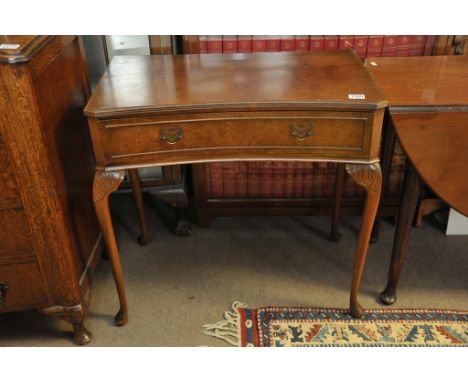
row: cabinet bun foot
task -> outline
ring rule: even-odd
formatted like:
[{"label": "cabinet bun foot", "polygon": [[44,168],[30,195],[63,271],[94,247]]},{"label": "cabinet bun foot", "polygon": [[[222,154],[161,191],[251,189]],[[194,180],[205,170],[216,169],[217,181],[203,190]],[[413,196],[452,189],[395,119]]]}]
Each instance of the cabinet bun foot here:
[{"label": "cabinet bun foot", "polygon": [[73,324],[74,332],[74,343],[77,345],[85,345],[91,342],[92,338],[93,338],[92,333],[88,331],[83,322],[79,322],[81,323],[75,323]]}]

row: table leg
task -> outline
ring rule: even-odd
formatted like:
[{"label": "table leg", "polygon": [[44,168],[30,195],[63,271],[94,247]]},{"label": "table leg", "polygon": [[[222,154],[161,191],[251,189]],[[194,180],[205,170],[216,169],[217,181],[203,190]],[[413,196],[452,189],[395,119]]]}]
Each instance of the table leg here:
[{"label": "table leg", "polygon": [[148,233],[144,211],[144,207],[142,189],[140,180],[137,169],[129,169],[128,171],[133,193],[137,209],[138,217],[141,233],[138,239],[139,245],[146,245],[148,241]]},{"label": "table leg", "polygon": [[333,208],[331,227],[331,239],[336,242],[340,240],[341,236],[338,230],[338,227],[340,215],[340,210],[343,192],[344,188],[345,168],[345,164],[341,163],[338,163],[337,166],[334,195]]},{"label": "table leg", "polygon": [[111,171],[107,172],[97,171],[95,175],[93,187],[93,198],[96,212],[98,219],[104,238],[108,255],[111,263],[120,303],[120,309],[115,318],[115,322],[117,326],[124,326],[128,321],[128,310],[124,282],[122,269],[119,252],[117,245],[110,212],[108,199],[110,194],[116,190],[123,180],[125,175],[125,171]]},{"label": "table leg", "polygon": [[421,182],[419,176],[408,159],[406,165],[405,179],[403,193],[400,204],[393,245],[391,262],[388,276],[388,280],[386,288],[380,295],[380,299],[383,303],[388,305],[393,304],[396,300],[396,289],[405,255],[407,250],[409,236],[412,223],[416,210],[421,188]]},{"label": "table leg", "polygon": [[384,130],[382,142],[381,160],[382,182],[382,191],[377,213],[371,235],[371,242],[377,242],[381,226],[382,216],[382,206],[388,187],[389,176],[391,171],[391,165],[393,158],[394,149],[395,149],[396,136],[388,110],[385,113],[383,127],[384,125]]},{"label": "table leg", "polygon": [[358,318],[363,315],[363,311],[358,301],[358,293],[362,274],[367,254],[371,232],[376,214],[381,192],[382,176],[379,163],[371,164],[346,164],[346,170],[351,178],[366,190],[366,198],[361,226],[354,258],[352,284],[350,298],[350,310],[352,316]]}]

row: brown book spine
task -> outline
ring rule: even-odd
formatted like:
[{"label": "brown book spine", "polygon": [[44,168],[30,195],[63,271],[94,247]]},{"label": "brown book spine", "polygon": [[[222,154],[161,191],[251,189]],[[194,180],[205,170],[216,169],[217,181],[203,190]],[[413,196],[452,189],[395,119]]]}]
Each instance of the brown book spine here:
[{"label": "brown book spine", "polygon": [[247,175],[248,167],[248,162],[235,162],[236,167],[235,172],[235,196],[238,198],[247,198],[248,194],[247,187],[247,181],[248,173]]},{"label": "brown book spine", "polygon": [[248,182],[247,187],[248,197],[251,198],[258,198],[260,194],[260,189],[259,168],[259,162],[248,162]]},{"label": "brown book spine", "polygon": [[427,35],[426,38],[424,50],[424,54],[425,56],[429,56],[433,55],[435,46],[436,38],[438,36],[431,35]]},{"label": "brown book spine", "polygon": [[222,168],[223,166],[223,196],[226,198],[235,198],[236,194],[235,175],[235,163],[233,162],[224,162]]},{"label": "brown book spine", "polygon": [[213,162],[215,163],[208,164],[206,165],[211,167],[211,193],[212,197],[217,198],[222,198],[223,196],[223,163],[219,162]]},{"label": "brown book spine", "polygon": [[303,194],[302,196],[306,198],[311,198],[313,194],[313,162],[303,162],[303,169],[304,173],[303,175],[304,179],[303,182]]},{"label": "brown book spine", "polygon": [[287,163],[286,161],[285,181],[285,195],[283,195],[287,198],[293,197],[294,193],[294,168],[295,162],[289,161]]},{"label": "brown book spine", "polygon": [[325,169],[325,173],[323,187],[323,197],[327,198],[331,198],[333,195],[334,186],[336,175],[336,164],[331,162],[327,162],[326,165]]},{"label": "brown book spine", "polygon": [[199,35],[199,43],[200,47],[199,47],[201,55],[202,54],[208,53],[208,44],[207,37],[209,37],[205,35],[201,35],[200,37]]},{"label": "brown book spine", "polygon": [[203,167],[204,167],[205,175],[205,183],[206,195],[208,196],[212,196],[211,181],[212,183],[211,174],[211,167],[212,167],[210,163],[206,163]]},{"label": "brown book spine", "polygon": [[281,198],[285,196],[286,180],[286,162],[278,161],[274,161],[272,164],[272,198]]},{"label": "brown book spine", "polygon": [[322,162],[314,162],[313,165],[313,196],[318,198],[322,198],[323,196],[323,169],[325,164],[326,166],[326,163]]},{"label": "brown book spine", "polygon": [[304,170],[303,165],[304,162],[295,162],[294,171],[294,181],[293,196],[297,198],[298,198],[302,197],[303,193]]},{"label": "brown book spine", "polygon": [[263,198],[271,198],[272,194],[272,161],[265,161],[259,162],[259,166],[260,172],[259,170],[260,184],[260,196]]}]

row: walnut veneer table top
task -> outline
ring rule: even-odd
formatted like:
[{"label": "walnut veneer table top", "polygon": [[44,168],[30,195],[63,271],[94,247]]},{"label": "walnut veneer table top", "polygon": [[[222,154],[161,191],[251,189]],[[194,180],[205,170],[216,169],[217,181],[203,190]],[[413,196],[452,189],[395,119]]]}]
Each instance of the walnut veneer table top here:
[{"label": "walnut veneer table top", "polygon": [[[105,117],[174,111],[304,110],[319,109],[374,110],[388,105],[385,98],[377,88],[362,64],[351,51],[338,52],[294,53],[214,54],[199,55],[115,56],[98,84],[85,110],[86,115],[92,117]],[[349,94],[363,94],[366,99],[349,99]]]}]

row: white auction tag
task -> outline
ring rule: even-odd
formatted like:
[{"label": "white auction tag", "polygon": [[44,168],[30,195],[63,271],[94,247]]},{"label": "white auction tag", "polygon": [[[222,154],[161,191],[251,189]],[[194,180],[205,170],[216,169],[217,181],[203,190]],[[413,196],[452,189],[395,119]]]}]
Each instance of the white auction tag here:
[{"label": "white auction tag", "polygon": [[365,94],[348,94],[348,99],[366,99]]},{"label": "white auction tag", "polygon": [[3,43],[5,44],[0,44],[0,49],[4,49],[15,50],[19,48],[20,46],[20,44],[11,44]]}]

